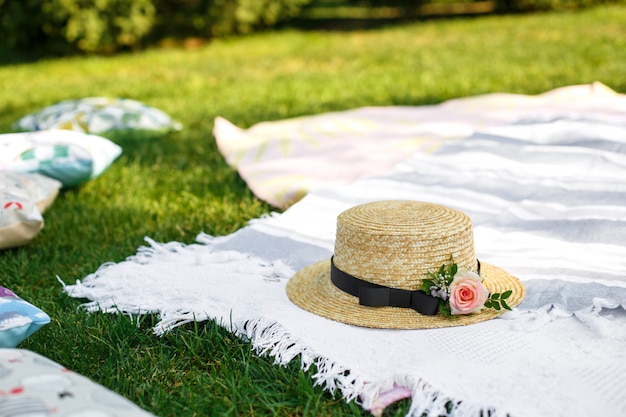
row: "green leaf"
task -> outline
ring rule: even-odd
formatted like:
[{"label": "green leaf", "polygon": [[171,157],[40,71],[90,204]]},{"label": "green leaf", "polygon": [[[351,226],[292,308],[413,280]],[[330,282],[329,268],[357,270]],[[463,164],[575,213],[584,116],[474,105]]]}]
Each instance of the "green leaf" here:
[{"label": "green leaf", "polygon": [[430,287],[434,285],[433,281],[428,279],[424,279],[420,285],[419,289],[427,293],[428,294],[430,294]]},{"label": "green leaf", "polygon": [[452,277],[454,277],[458,271],[458,267],[455,263],[450,266],[450,270],[449,270],[451,278]]},{"label": "green leaf", "polygon": [[433,286],[434,286],[434,284],[433,280],[427,279],[425,279],[422,281],[423,285],[427,285],[428,287]]},{"label": "green leaf", "polygon": [[508,310],[512,310],[511,309],[505,301],[506,300],[501,300],[502,307]]},{"label": "green leaf", "polygon": [[496,294],[492,294],[491,297],[492,300],[498,300],[500,297],[500,293],[494,293]]},{"label": "green leaf", "polygon": [[446,317],[450,317],[452,314],[451,315],[451,310],[449,305],[447,302],[440,299],[439,302],[439,311],[442,315]]},{"label": "green leaf", "polygon": [[501,311],[500,303],[496,302],[492,303],[492,308],[494,308],[494,309],[499,311],[500,309]]},{"label": "green leaf", "polygon": [[484,307],[488,308],[492,308],[492,302],[489,300],[488,300],[484,303]]},{"label": "green leaf", "polygon": [[507,291],[503,293],[502,292],[501,299],[506,299],[510,297],[512,293],[512,290],[509,290]]}]

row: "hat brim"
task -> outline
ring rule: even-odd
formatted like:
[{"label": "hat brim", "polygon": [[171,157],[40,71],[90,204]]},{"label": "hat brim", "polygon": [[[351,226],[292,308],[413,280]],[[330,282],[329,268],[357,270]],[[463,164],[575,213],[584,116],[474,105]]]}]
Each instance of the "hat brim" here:
[{"label": "hat brim", "polygon": [[[308,266],[297,272],[287,283],[287,294],[291,301],[303,309],[315,314],[332,320],[363,327],[393,329],[425,329],[461,326],[482,322],[497,317],[506,311],[485,308],[479,313],[446,317],[440,314],[432,316],[423,315],[410,308],[388,307],[369,307],[360,305],[357,297],[347,294],[333,285],[330,280],[330,258]],[[507,304],[512,308],[520,304],[525,295],[525,289],[520,280],[500,268],[481,262],[481,274],[485,287],[492,293],[502,293],[512,289],[512,294],[507,300]]]}]

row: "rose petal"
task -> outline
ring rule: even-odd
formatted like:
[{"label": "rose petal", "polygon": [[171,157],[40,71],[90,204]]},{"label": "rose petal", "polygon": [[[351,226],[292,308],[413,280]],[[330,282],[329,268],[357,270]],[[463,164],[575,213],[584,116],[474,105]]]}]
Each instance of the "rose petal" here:
[{"label": "rose petal", "polygon": [[380,417],[387,406],[397,401],[408,398],[412,398],[412,390],[406,387],[400,386],[394,384],[393,388],[387,391],[380,393],[373,403],[369,410],[372,415],[376,417]]}]

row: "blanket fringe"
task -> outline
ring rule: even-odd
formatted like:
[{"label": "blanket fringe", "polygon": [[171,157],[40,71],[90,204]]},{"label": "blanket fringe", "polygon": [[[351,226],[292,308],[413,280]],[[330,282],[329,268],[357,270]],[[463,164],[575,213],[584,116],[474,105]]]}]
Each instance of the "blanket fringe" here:
[{"label": "blanket fringe", "polygon": [[[239,337],[250,342],[255,352],[260,355],[268,355],[273,358],[275,363],[284,366],[299,357],[301,368],[306,371],[314,367],[313,379],[315,384],[332,393],[338,391],[347,402],[354,401],[378,417],[387,406],[401,399],[412,398],[407,417],[459,416],[463,417],[488,416],[496,417],[503,415],[494,409],[484,409],[469,403],[454,400],[426,382],[406,374],[399,374],[374,382],[372,377],[358,375],[336,362],[317,353],[274,320],[263,317],[220,324]],[[116,293],[109,288],[103,289],[98,280],[117,264],[107,263],[82,281],[77,280],[75,285],[67,285],[58,277],[65,293],[74,298],[86,298],[93,301],[80,305],[88,312],[122,313],[128,315],[139,315],[156,312],[160,319],[153,329],[154,333],[159,336],[183,324],[215,318],[186,309],[167,309],[149,310],[137,305],[123,305],[116,302],[115,298],[107,295]],[[557,305],[550,305],[532,312],[515,312],[515,316],[509,317],[514,325],[525,331],[534,331],[561,317],[575,316],[582,322],[606,336],[626,339],[625,329],[610,326],[611,318],[602,310],[618,308],[621,304],[605,299],[594,299],[594,305],[583,311],[571,312]],[[205,250],[215,243],[214,239],[203,236],[199,245],[186,245],[178,242],[160,243],[146,237],[149,246],[140,247],[136,254],[126,259],[129,266],[150,264],[182,253],[196,255],[199,246]],[[254,272],[263,279],[282,280],[292,275],[293,271],[287,264],[277,261],[272,263],[263,261],[257,265],[260,269]],[[230,251],[214,251],[203,252],[203,262],[223,263],[238,262],[249,256],[243,254],[237,255]]]},{"label": "blanket fringe", "polygon": [[274,358],[274,363],[283,366],[300,356],[301,368],[307,372],[314,365],[316,370],[312,377],[316,386],[320,386],[332,393],[339,391],[346,401],[354,401],[375,416],[380,416],[387,406],[402,399],[413,398],[407,417],[434,417],[445,416],[476,417],[481,415],[497,417],[504,416],[493,409],[485,409],[451,399],[424,381],[414,379],[407,375],[398,375],[386,381],[374,383],[361,375],[356,375],[348,369],[329,359],[319,355],[303,344],[277,322],[262,317],[257,319],[234,324],[231,330],[238,336],[251,343],[256,353],[260,355],[268,355]]},{"label": "blanket fringe", "polygon": [[260,355],[268,355],[274,358],[275,363],[284,366],[300,355],[301,368],[307,372],[314,364],[317,370],[313,376],[316,386],[321,386],[332,393],[339,390],[344,398],[348,401],[357,399],[367,384],[362,377],[352,375],[349,370],[330,360],[317,354],[304,345],[277,322],[262,317],[257,319],[234,324],[234,333],[246,340],[251,342],[256,353]]}]

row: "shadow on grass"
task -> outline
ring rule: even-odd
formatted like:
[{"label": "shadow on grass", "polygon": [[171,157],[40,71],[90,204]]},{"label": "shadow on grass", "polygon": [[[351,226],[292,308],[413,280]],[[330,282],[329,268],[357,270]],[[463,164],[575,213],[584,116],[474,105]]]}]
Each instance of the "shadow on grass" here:
[{"label": "shadow on grass", "polygon": [[24,64],[35,62],[41,59],[46,58],[46,54],[42,51],[36,51],[32,50],[26,51],[24,50],[10,49],[2,47],[0,50],[0,66],[4,66]]},{"label": "shadow on grass", "polygon": [[305,30],[333,31],[346,32],[358,30],[374,30],[385,27],[415,22],[440,19],[463,18],[495,13],[497,9],[496,2],[487,0],[483,1],[448,3],[435,3],[416,1],[414,5],[401,7],[369,7],[344,5],[337,1],[335,6],[325,7],[315,6],[305,9],[301,15],[278,27],[287,26],[291,28]]}]

